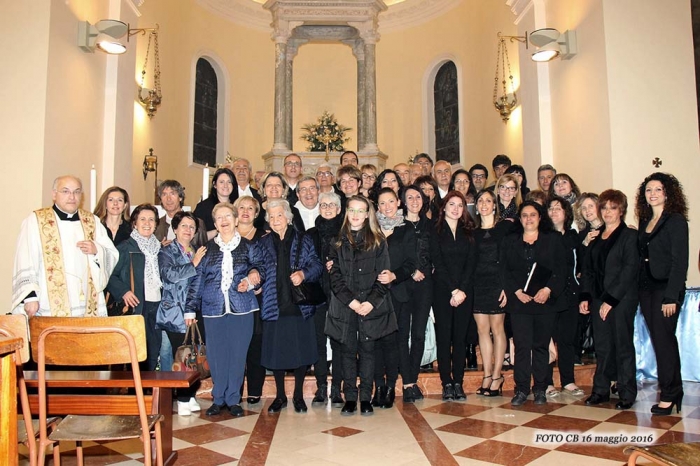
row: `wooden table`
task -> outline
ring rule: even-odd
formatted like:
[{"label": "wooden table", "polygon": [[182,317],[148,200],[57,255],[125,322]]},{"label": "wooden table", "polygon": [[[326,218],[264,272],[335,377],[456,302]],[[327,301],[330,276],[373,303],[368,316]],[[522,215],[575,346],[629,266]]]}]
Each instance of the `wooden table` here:
[{"label": "wooden table", "polygon": [[23,346],[22,338],[2,338],[0,341],[0,460],[1,464],[14,465],[18,464],[17,421],[17,368],[14,357],[15,351]]},{"label": "wooden table", "polygon": [[[152,388],[152,395],[146,396],[146,406],[152,414],[160,414],[165,417],[161,425],[163,452],[165,464],[173,464],[177,458],[177,453],[172,448],[172,404],[172,388],[188,388],[199,379],[199,372],[141,372],[143,388]],[[126,415],[139,415],[135,396],[119,395],[79,394],[49,393],[47,407],[49,415],[85,414]],[[47,389],[56,388],[126,388],[133,387],[132,373],[123,371],[46,371]],[[24,371],[27,387],[38,387],[38,373],[34,371]],[[32,412],[38,412],[38,395],[29,395]]]}]

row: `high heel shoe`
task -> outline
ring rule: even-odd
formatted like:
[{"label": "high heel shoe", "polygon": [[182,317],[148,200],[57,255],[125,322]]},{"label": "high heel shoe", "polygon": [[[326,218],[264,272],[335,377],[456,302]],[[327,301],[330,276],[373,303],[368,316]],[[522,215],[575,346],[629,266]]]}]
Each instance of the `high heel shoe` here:
[{"label": "high heel shoe", "polygon": [[488,379],[492,379],[491,375],[482,378],[482,386],[481,386],[475,391],[476,395],[484,395],[487,393],[485,392],[489,390],[491,384],[490,384],[486,387],[483,386],[483,381],[487,380]]},{"label": "high heel shoe", "polygon": [[[490,387],[485,391],[484,396],[492,397],[501,396],[502,396],[503,390],[504,378],[502,375],[501,377],[493,379]],[[497,382],[500,381],[500,384],[497,389],[491,388],[495,382]]]},{"label": "high heel shoe", "polygon": [[673,409],[675,405],[676,409],[676,413],[680,413],[681,409],[683,396],[683,392],[681,392],[671,404],[667,407],[661,407],[657,404],[653,405],[650,412],[654,415],[671,415]]}]

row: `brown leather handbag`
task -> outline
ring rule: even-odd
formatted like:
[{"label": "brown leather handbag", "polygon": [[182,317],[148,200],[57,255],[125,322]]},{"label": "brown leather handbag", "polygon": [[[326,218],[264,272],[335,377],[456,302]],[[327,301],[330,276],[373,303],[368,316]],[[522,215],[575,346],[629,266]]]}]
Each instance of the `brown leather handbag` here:
[{"label": "brown leather handbag", "polygon": [[199,329],[195,323],[188,325],[183,344],[177,348],[172,367],[172,371],[179,372],[194,371],[198,371],[201,379],[210,377],[211,373],[206,354],[206,346],[203,342]]}]

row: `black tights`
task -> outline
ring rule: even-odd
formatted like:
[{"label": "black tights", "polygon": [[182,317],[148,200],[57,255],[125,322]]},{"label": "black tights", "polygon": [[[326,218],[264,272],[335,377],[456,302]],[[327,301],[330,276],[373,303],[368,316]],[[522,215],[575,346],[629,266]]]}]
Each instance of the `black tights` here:
[{"label": "black tights", "polygon": [[[307,365],[294,369],[294,374],[295,382],[293,398],[298,399],[303,399],[303,387],[307,369]],[[277,393],[277,398],[286,399],[285,384],[285,370],[275,370],[273,371]]]}]

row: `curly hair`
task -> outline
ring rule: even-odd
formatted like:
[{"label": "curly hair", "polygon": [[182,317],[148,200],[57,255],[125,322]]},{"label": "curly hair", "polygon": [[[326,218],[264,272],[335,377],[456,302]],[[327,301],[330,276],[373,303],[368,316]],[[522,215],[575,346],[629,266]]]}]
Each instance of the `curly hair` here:
[{"label": "curly hair", "polygon": [[647,203],[645,194],[646,186],[650,181],[659,181],[663,185],[664,193],[666,198],[663,208],[664,212],[673,214],[674,213],[681,214],[688,222],[688,214],[687,199],[683,191],[682,185],[674,175],[660,172],[655,172],[645,178],[643,182],[639,186],[636,199],[635,213],[640,223],[646,222],[650,220],[652,216],[652,207]]},{"label": "curly hair", "polygon": [[564,221],[563,226],[565,232],[572,227],[571,226],[574,220],[574,215],[572,207],[570,203],[563,198],[559,196],[553,196],[548,199],[547,206],[549,215],[549,210],[555,202],[559,203],[564,212]]},{"label": "curly hair", "polygon": [[442,231],[445,217],[445,211],[448,204],[452,198],[457,198],[462,202],[463,210],[462,215],[458,220],[458,227],[461,228],[471,241],[473,241],[473,237],[472,233],[475,228],[475,223],[468,211],[466,199],[462,193],[458,191],[450,191],[443,200],[440,208],[438,221],[436,224],[436,229],[439,234]]}]

